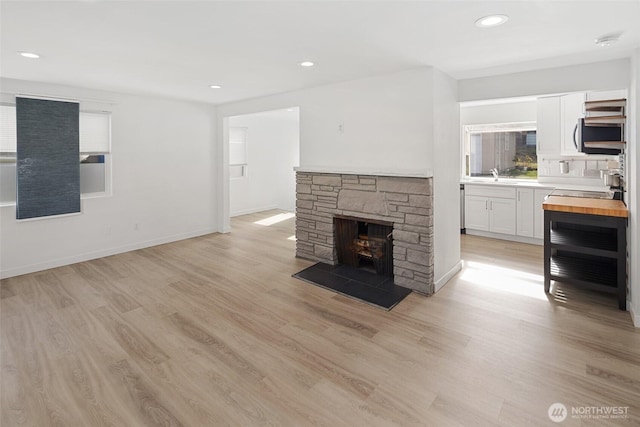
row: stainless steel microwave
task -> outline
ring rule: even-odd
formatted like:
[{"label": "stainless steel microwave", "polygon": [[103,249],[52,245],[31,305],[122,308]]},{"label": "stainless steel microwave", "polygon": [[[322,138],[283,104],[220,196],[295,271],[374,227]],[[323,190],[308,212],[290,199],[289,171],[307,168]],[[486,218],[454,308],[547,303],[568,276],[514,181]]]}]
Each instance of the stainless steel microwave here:
[{"label": "stainless steel microwave", "polygon": [[578,151],[588,154],[616,155],[620,153],[619,149],[606,148],[600,147],[588,146],[590,142],[622,141],[622,127],[616,126],[589,126],[585,125],[585,119],[581,118],[575,128],[574,133],[574,143]]}]

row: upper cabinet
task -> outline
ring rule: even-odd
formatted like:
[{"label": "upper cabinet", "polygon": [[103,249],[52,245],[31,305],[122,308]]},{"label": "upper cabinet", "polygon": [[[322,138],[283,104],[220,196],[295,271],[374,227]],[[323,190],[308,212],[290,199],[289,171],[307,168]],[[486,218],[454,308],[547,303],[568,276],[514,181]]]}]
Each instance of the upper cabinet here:
[{"label": "upper cabinet", "polygon": [[537,99],[537,127],[536,136],[537,152],[538,156],[551,156],[560,154],[561,117],[561,108],[560,97],[554,96],[550,97],[542,97]]}]

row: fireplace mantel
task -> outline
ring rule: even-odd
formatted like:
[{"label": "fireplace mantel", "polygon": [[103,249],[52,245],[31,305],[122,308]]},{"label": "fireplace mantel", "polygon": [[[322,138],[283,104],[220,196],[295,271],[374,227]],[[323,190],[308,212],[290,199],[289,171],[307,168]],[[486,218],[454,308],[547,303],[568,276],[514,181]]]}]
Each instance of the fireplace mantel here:
[{"label": "fireplace mantel", "polygon": [[341,168],[322,166],[301,166],[293,168],[295,172],[314,173],[326,174],[355,175],[382,176],[398,177],[421,178],[429,178],[433,177],[433,172],[428,170],[411,170],[393,169],[367,168]]},{"label": "fireplace mantel", "polygon": [[393,277],[395,284],[427,294],[434,293],[433,270],[433,210],[432,175],[426,171],[411,174],[406,171],[373,172],[360,169],[338,171],[334,168],[296,167],[296,256],[335,265],[338,261],[336,251],[334,217],[347,216],[367,220],[382,221],[393,224]]}]

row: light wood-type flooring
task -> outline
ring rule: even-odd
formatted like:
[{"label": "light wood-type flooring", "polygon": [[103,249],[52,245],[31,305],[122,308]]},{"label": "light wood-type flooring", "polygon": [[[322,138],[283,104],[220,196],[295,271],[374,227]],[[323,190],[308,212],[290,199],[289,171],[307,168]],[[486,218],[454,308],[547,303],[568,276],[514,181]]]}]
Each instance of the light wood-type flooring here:
[{"label": "light wood-type flooring", "polygon": [[[320,426],[451,426],[640,425],[640,329],[633,328],[629,313],[619,311],[614,297],[557,285],[549,297],[543,291],[541,247],[468,236],[461,238],[465,269],[432,298],[413,293],[388,313],[290,277],[312,263],[294,257],[293,218],[267,227],[253,222],[279,213],[274,211],[232,219],[232,233],[210,235],[4,280],[1,284],[1,426]],[[587,408],[627,407],[625,419],[588,418]],[[562,424],[552,423],[547,414],[552,403],[563,403],[570,414]],[[585,419],[573,418],[571,410],[581,411]]]}]

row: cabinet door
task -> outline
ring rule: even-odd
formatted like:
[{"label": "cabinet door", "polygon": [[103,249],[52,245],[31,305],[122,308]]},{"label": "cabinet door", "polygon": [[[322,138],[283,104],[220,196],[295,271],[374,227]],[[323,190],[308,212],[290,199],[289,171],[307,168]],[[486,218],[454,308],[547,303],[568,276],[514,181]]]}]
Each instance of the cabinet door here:
[{"label": "cabinet door", "polygon": [[533,211],[534,233],[533,237],[536,238],[543,239],[544,235],[544,226],[543,221],[544,213],[542,205],[546,196],[554,190],[550,189],[536,189],[534,192],[534,204]]},{"label": "cabinet door", "polygon": [[560,155],[561,124],[560,111],[560,97],[542,97],[537,99],[537,119],[536,148],[538,156],[547,155]]},{"label": "cabinet door", "polygon": [[488,221],[489,213],[488,208],[489,202],[487,197],[469,195],[465,195],[465,228],[485,231],[489,231],[489,219]]},{"label": "cabinet door", "polygon": [[534,231],[534,189],[517,189],[516,210],[516,233],[518,236],[533,237]]},{"label": "cabinet door", "polygon": [[561,155],[573,156],[585,154],[579,152],[578,147],[577,132],[578,120],[584,116],[584,109],[585,93],[577,93],[561,96],[561,102]]},{"label": "cabinet door", "polygon": [[489,201],[489,231],[498,233],[516,235],[516,199],[490,198]]}]

